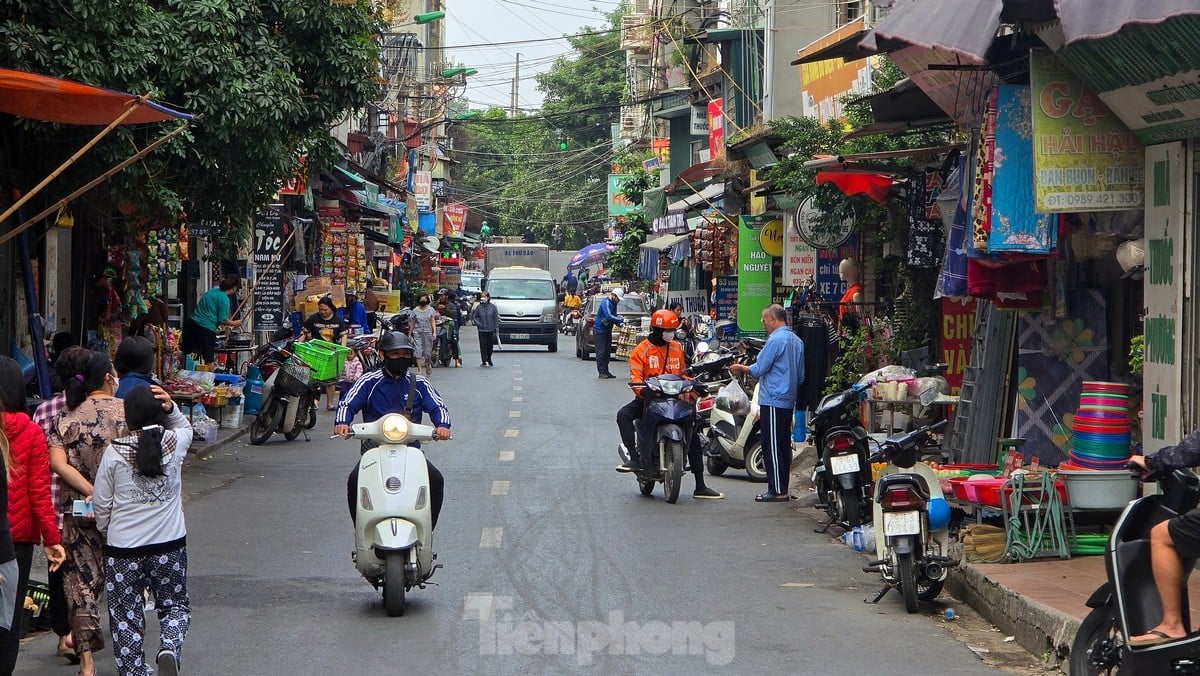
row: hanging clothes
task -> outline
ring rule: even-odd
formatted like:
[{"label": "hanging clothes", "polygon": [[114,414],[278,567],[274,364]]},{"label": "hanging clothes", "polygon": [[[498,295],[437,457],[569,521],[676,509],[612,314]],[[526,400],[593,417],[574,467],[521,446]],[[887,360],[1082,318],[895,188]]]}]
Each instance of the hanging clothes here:
[{"label": "hanging clothes", "polygon": [[796,314],[793,330],[804,344],[804,367],[805,379],[800,385],[797,398],[796,408],[802,410],[813,410],[819,405],[830,368],[830,346],[829,327],[821,316],[805,313]]}]

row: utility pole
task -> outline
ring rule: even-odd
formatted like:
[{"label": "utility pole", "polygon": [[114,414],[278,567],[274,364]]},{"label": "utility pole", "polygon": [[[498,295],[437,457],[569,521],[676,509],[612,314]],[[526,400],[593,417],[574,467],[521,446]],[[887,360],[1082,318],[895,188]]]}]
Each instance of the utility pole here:
[{"label": "utility pole", "polygon": [[515,73],[512,86],[510,109],[510,117],[516,117],[518,109],[519,88],[520,76],[520,60],[521,56],[519,52],[516,55],[516,62]]}]

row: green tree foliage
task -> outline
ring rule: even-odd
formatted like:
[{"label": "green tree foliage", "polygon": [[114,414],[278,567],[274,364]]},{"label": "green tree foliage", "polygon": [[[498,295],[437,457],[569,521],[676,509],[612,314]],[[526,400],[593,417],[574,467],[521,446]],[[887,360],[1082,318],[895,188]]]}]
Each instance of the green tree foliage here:
[{"label": "green tree foliage", "polygon": [[[160,223],[186,211],[189,220],[220,222],[244,237],[246,219],[268,202],[282,181],[296,169],[298,156],[306,153],[311,167],[338,157],[328,130],[347,112],[378,98],[376,36],[383,27],[370,0],[349,3],[301,0],[72,0],[8,0],[0,10],[0,65],[142,94],[200,116],[190,131],[171,145],[128,169],[86,200],[99,219],[108,217],[114,203],[124,203]],[[88,137],[81,128],[30,124],[9,135],[20,175],[42,176]],[[161,126],[119,129],[85,158],[60,193],[101,172],[162,132]]]},{"label": "green tree foliage", "polygon": [[628,175],[621,187],[623,194],[631,203],[639,208],[626,216],[616,249],[607,254],[605,260],[606,269],[612,278],[622,280],[632,280],[636,278],[641,244],[645,243],[651,225],[640,208],[644,202],[644,193],[652,187],[657,177],[643,170],[640,163],[642,155],[627,154],[617,160],[620,167],[637,167],[631,171],[623,168]]},{"label": "green tree foliage", "polygon": [[[569,38],[572,53],[559,58],[548,71],[535,77],[544,96],[544,109],[538,114],[521,113],[511,118],[501,109],[488,110],[468,123],[465,152],[455,158],[463,162],[458,188],[461,199],[471,207],[476,219],[486,219],[504,234],[517,235],[531,228],[540,241],[549,243],[554,226],[562,223],[566,248],[577,248],[603,240],[607,222],[607,177],[611,170],[611,125],[617,117],[625,88],[625,62],[619,33],[583,28],[579,37]],[[620,27],[620,13],[609,16],[609,28]],[[568,142],[566,151],[557,148],[560,134]]]}]

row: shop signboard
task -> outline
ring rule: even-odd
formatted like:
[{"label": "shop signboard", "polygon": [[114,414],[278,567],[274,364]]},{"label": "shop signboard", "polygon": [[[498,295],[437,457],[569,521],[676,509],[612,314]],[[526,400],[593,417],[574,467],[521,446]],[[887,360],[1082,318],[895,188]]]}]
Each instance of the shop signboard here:
[{"label": "shop signboard", "polygon": [[274,331],[285,327],[286,320],[284,296],[285,280],[282,257],[284,253],[284,245],[290,228],[284,217],[276,212],[267,212],[256,217],[254,224],[254,248],[252,254],[256,275],[253,308],[254,329],[260,331]]},{"label": "shop signboard", "polygon": [[785,229],[786,235],[784,243],[783,262],[783,284],[787,287],[792,288],[802,286],[807,279],[811,278],[815,284],[817,273],[817,250],[802,239],[795,228],[789,227]]},{"label": "shop signboard", "polygon": [[623,183],[628,179],[632,178],[632,175],[624,174],[610,174],[608,178],[608,216],[625,216],[636,208],[629,199],[623,194]]},{"label": "shop signboard", "polygon": [[771,219],[764,216],[751,216],[741,215],[739,220],[737,271],[737,313],[736,318],[739,329],[739,335],[763,335],[761,324],[761,312],[771,303],[771,275],[772,271],[771,258],[761,247],[760,238],[762,229]]},{"label": "shop signboard", "polygon": [[723,106],[723,99],[717,98],[708,102],[707,106],[708,128],[708,146],[710,159],[723,159],[725,155],[725,120]]},{"label": "shop signboard", "polygon": [[464,230],[468,209],[465,204],[457,203],[451,203],[446,205],[443,211],[443,226],[442,233],[447,236],[452,237],[462,237]]},{"label": "shop signboard", "polygon": [[1144,148],[1125,124],[1050,51],[1033,49],[1031,60],[1035,210],[1040,213],[1113,211],[1141,208],[1144,200]]},{"label": "shop signboard", "polygon": [[432,209],[432,177],[431,172],[425,171],[418,171],[414,173],[413,186],[416,203],[418,210],[425,211]]},{"label": "shop signboard", "polygon": [[714,302],[716,313],[715,319],[719,321],[727,319],[736,319],[736,315],[738,295],[738,278],[734,276],[720,276],[715,279]]},{"label": "shop signboard", "polygon": [[974,331],[977,301],[973,298],[963,299],[943,297],[941,301],[941,332],[939,344],[942,350],[941,362],[948,365],[944,375],[952,395],[958,395],[961,389],[964,372],[969,360]]},{"label": "shop signboard", "polygon": [[826,249],[818,250],[816,283],[819,298],[827,302],[838,302],[846,290],[846,283],[841,280],[838,269],[841,260],[848,258],[857,258],[857,235],[854,236],[844,244],[835,249]]},{"label": "shop signboard", "polygon": [[696,289],[692,290],[678,290],[668,291],[666,295],[667,306],[676,301],[682,304],[685,317],[695,314],[708,314],[708,294],[702,289]]},{"label": "shop signboard", "polygon": [[1144,403],[1143,440],[1146,455],[1179,441],[1182,433],[1182,384],[1180,373],[1184,366],[1182,357],[1184,344],[1191,337],[1184,334],[1181,320],[1184,309],[1183,291],[1185,239],[1184,234],[1185,185],[1184,144],[1177,142],[1146,147],[1146,174],[1150,179],[1145,211],[1146,265],[1144,276],[1145,333],[1143,379]]}]

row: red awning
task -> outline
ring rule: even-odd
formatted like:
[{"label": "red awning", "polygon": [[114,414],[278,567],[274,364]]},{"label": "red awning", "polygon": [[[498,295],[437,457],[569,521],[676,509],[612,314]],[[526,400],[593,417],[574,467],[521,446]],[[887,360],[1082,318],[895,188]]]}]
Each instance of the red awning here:
[{"label": "red awning", "polygon": [[107,125],[116,120],[130,104],[141,106],[125,120],[126,124],[161,122],[172,118],[191,119],[189,115],[146,100],[139,102],[134,95],[41,75],[0,68],[0,111],[26,118],[50,122],[81,125]]},{"label": "red awning", "polygon": [[842,192],[848,196],[858,194],[863,194],[874,201],[881,203],[885,201],[894,182],[891,176],[880,174],[847,173],[832,171],[821,171],[816,174],[815,180],[817,184],[832,183]]}]

